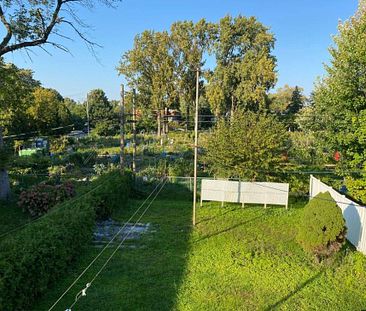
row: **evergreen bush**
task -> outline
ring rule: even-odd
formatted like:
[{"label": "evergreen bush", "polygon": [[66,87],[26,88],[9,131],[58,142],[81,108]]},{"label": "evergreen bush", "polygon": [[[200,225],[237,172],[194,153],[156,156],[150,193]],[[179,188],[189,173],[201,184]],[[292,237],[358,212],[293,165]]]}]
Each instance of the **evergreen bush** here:
[{"label": "evergreen bush", "polygon": [[329,192],[324,193],[320,193],[312,199],[304,208],[301,220],[299,224],[299,228],[297,236],[297,240],[302,246],[306,252],[315,255],[316,259],[320,261],[328,257],[339,250],[345,242],[346,228],[341,209],[339,208]]}]

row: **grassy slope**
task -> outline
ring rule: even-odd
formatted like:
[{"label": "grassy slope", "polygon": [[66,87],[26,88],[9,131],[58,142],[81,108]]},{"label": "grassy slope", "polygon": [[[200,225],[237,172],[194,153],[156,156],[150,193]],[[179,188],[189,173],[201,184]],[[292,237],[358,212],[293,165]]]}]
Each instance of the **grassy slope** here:
[{"label": "grassy slope", "polygon": [[[180,196],[170,188],[172,195],[167,191],[154,203],[143,221],[154,223],[156,232],[146,235],[139,243],[139,248],[125,248],[118,252],[106,269],[88,291],[87,297],[82,298],[73,310],[234,310],[268,310],[272,309],[289,310],[359,310],[366,307],[366,258],[359,253],[350,251],[326,266],[315,266],[294,241],[296,227],[301,211],[298,205],[286,212],[283,208],[264,209],[260,207],[243,208],[232,205],[220,209],[219,204],[208,203],[198,211],[198,226],[191,231],[191,202],[182,198],[187,194],[180,191]],[[97,252],[95,248],[89,247],[79,264],[41,300],[34,310],[45,310],[50,306]],[[71,304],[77,291],[83,288],[100,266],[103,259],[78,284],[71,293],[64,298],[55,310],[63,310]],[[126,219],[140,201],[134,201],[130,209],[120,213],[117,218]]]}]

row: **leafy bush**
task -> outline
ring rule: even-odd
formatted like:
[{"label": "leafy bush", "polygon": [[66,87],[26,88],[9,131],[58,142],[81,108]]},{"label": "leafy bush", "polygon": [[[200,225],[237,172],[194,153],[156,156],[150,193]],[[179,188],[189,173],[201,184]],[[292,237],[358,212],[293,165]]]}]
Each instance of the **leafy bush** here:
[{"label": "leafy bush", "polygon": [[350,178],[346,178],[345,183],[345,184],[347,188],[347,194],[349,195],[356,200],[363,204],[366,204],[366,179],[355,179],[348,177]]},{"label": "leafy bush", "polygon": [[174,176],[172,177],[181,176],[193,176],[193,169],[194,171],[193,162],[191,161],[183,159],[185,158],[181,158],[174,161],[174,162],[169,164],[168,173],[169,176]]},{"label": "leafy bush", "polygon": [[65,182],[64,184],[58,185],[52,185],[41,183],[32,187],[28,190],[22,192],[19,197],[18,206],[24,210],[29,212],[32,217],[40,216],[48,212],[53,206],[66,200],[74,196],[75,192],[73,184],[70,182]]},{"label": "leafy bush", "polygon": [[[122,175],[118,170],[101,176],[84,189],[82,196],[55,207],[41,219],[29,225],[14,235],[0,241],[0,310],[30,310],[33,302],[39,297],[66,272],[68,268],[79,256],[85,246],[91,239],[96,217],[106,217],[116,208],[126,203],[130,188],[131,176],[128,172]],[[60,198],[64,193],[59,192]]]},{"label": "leafy bush", "polygon": [[114,210],[121,207],[121,205],[126,203],[130,193],[131,188],[131,184],[132,178],[130,173],[121,174],[119,170],[116,170],[109,173],[100,176],[93,184],[93,188],[98,187],[93,192],[93,204],[95,208],[97,219],[105,219],[111,216]]},{"label": "leafy bush", "polygon": [[50,152],[53,153],[62,153],[66,152],[69,146],[73,143],[73,139],[66,136],[61,136],[63,137],[56,138],[52,140],[51,139],[50,148]]},{"label": "leafy bush", "polygon": [[93,166],[96,162],[97,156],[97,152],[95,151],[92,151],[88,152],[75,152],[70,154],[66,157],[66,161],[80,167],[85,166],[89,166],[89,167]]},{"label": "leafy bush", "polygon": [[48,156],[44,156],[37,154],[35,154],[30,156],[24,157],[14,157],[12,162],[10,166],[12,170],[26,174],[35,173],[40,174],[44,174],[48,173],[48,168],[51,164],[50,158]]},{"label": "leafy bush", "polygon": [[69,203],[53,211],[40,220],[28,226],[17,234],[1,242],[0,265],[0,310],[29,310],[32,303],[42,294],[48,290],[49,286],[65,273],[69,266],[77,258],[83,247],[91,238],[95,217],[94,209],[90,205],[90,200],[79,200],[75,202]]},{"label": "leafy bush", "polygon": [[320,193],[316,196],[305,206],[299,226],[299,230],[297,236],[297,240],[308,253],[315,255],[316,259],[320,261],[328,257],[339,250],[344,243],[346,231],[345,222],[343,218],[341,210],[328,192],[324,193]]},{"label": "leafy bush", "polygon": [[221,119],[217,124],[215,129],[205,144],[206,152],[205,159],[211,171],[219,177],[239,177],[247,179],[255,180],[260,177],[263,179],[270,174],[271,171],[279,169],[282,160],[281,156],[288,147],[288,135],[281,123],[272,116],[237,110],[231,120]]}]

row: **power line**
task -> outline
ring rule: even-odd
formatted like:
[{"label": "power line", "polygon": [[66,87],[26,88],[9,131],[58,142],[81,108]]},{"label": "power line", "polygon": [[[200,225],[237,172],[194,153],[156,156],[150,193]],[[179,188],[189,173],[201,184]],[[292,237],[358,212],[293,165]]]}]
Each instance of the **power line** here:
[{"label": "power line", "polygon": [[[140,210],[150,198],[153,194],[164,181],[163,187],[165,186],[166,180],[162,179],[160,181],[145,200],[127,221],[124,225],[112,238],[108,243],[99,253],[89,264],[82,272],[74,281],[63,293],[49,309],[48,311],[52,310],[59,302],[72,288],[77,282],[89,269],[95,262],[104,252],[115,239],[126,227],[128,222],[130,222],[133,218]],[[162,189],[163,188],[161,188],[153,199],[148,206],[149,207],[155,199]],[[143,213],[146,213],[146,208],[145,210]],[[73,305],[75,304],[77,300],[76,300]],[[103,266],[102,269],[104,268]]]},{"label": "power line", "polygon": [[74,303],[70,306],[69,311],[76,304],[81,297],[86,296],[86,291],[92,284],[95,280],[101,273],[119,249],[127,238],[132,232],[135,227],[145,214],[162,190],[167,182],[167,180],[165,180],[165,181],[150,203],[142,213],[133,226],[125,236],[114,251],[106,261],[90,282],[86,284],[86,287],[79,292],[76,296]]},{"label": "power line", "polygon": [[[18,134],[11,135],[5,136],[3,136],[4,139],[13,138],[21,137],[26,136],[30,134],[37,134],[41,135],[41,132],[39,131],[32,131],[30,132],[26,132]],[[76,126],[74,124],[70,124],[70,125],[59,127],[48,129],[50,131],[56,131],[61,129],[70,128],[68,127],[72,127]],[[46,136],[53,136],[51,135],[43,135]]]}]

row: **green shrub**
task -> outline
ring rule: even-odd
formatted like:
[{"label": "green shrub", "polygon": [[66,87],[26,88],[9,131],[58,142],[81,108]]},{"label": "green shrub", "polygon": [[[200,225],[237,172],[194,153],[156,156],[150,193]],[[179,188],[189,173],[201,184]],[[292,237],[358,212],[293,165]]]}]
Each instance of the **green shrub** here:
[{"label": "green shrub", "polygon": [[172,177],[181,176],[193,176],[194,167],[192,161],[186,160],[183,158],[179,158],[169,164],[168,173],[169,176],[174,176]]},{"label": "green shrub", "polygon": [[363,204],[366,204],[366,179],[354,179],[349,177],[345,179],[345,184],[347,188],[348,195],[349,195],[356,200]]},{"label": "green shrub", "polygon": [[80,200],[63,205],[40,220],[28,226],[13,236],[2,241],[0,245],[1,250],[0,257],[0,310],[29,310],[33,302],[49,288],[59,277],[63,275],[71,263],[77,258],[83,247],[91,238],[94,225],[95,213],[88,200]]},{"label": "green shrub", "polygon": [[297,240],[308,253],[315,255],[316,259],[320,261],[328,257],[339,250],[345,241],[346,228],[341,210],[328,192],[324,193],[320,193],[312,199],[305,207],[299,224],[299,228],[297,236]]},{"label": "green shrub", "polygon": [[67,270],[70,265],[77,259],[84,246],[91,240],[96,217],[108,217],[115,209],[126,203],[128,197],[131,181],[131,173],[122,174],[118,171],[114,171],[101,176],[83,189],[82,197],[71,200],[55,207],[41,219],[29,225],[12,236],[0,241],[0,310],[29,310],[34,301],[48,290],[49,286],[56,282]]},{"label": "green shrub", "polygon": [[121,174],[119,170],[116,170],[109,173],[100,176],[93,184],[93,188],[98,187],[93,192],[93,204],[95,208],[97,219],[105,219],[111,216],[114,211],[122,205],[126,204],[128,198],[130,193],[131,188],[131,184],[132,178],[130,173]]},{"label": "green shrub", "polygon": [[14,157],[12,163],[10,163],[11,170],[14,171],[20,172],[26,174],[47,174],[48,172],[48,168],[51,164],[50,157],[37,154],[32,155],[24,157]]},{"label": "green shrub", "polygon": [[96,163],[97,157],[97,152],[93,150],[92,150],[88,152],[75,152],[68,155],[65,160],[69,163],[71,163],[77,166],[82,167],[86,166],[91,167]]}]

